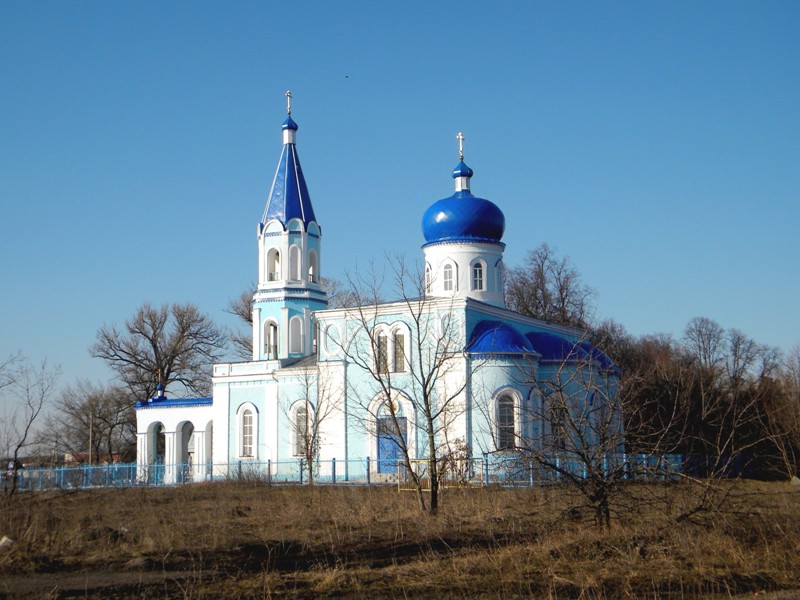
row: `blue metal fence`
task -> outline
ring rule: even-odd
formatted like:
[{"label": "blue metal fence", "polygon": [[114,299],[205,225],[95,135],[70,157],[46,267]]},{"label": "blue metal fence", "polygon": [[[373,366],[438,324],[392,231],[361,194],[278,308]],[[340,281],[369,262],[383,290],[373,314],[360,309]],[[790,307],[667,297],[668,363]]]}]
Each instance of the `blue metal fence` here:
[{"label": "blue metal fence", "polygon": [[[303,459],[284,461],[238,461],[225,464],[164,464],[138,465],[134,463],[68,467],[23,468],[16,471],[17,489],[21,491],[125,487],[154,487],[223,480],[260,482],[270,484],[303,484],[309,481],[308,467]],[[486,455],[480,458],[451,461],[446,464],[442,479],[449,485],[528,487],[556,483],[570,476],[585,478],[603,469],[605,474],[619,478],[648,480],[673,478],[685,468],[682,455],[606,455],[590,466],[577,460],[559,456],[546,457],[542,460],[534,460],[523,455],[500,454]],[[349,460],[334,459],[317,461],[312,470],[314,483],[329,485],[357,485],[400,484],[409,481],[402,462],[390,473],[379,472],[377,461],[366,457]],[[414,471],[426,469],[426,460],[413,463]],[[3,486],[8,490],[13,474],[6,473]]]}]

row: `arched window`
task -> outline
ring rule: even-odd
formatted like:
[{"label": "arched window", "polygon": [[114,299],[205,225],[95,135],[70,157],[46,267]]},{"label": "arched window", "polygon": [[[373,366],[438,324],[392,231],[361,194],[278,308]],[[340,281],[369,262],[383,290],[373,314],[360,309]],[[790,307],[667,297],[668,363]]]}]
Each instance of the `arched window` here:
[{"label": "arched window", "polygon": [[376,347],[376,365],[379,373],[389,373],[388,338],[385,334],[379,334],[377,338]]},{"label": "arched window", "polygon": [[446,264],[443,269],[443,289],[446,291],[451,291],[454,289],[453,266],[450,264]]},{"label": "arched window", "polygon": [[484,270],[482,262],[475,262],[472,266],[472,290],[480,291],[484,290]]},{"label": "arched window", "polygon": [[301,254],[300,249],[297,245],[292,245],[289,250],[290,279],[296,281],[301,281]]},{"label": "arched window", "polygon": [[280,254],[279,250],[275,248],[271,248],[268,253],[267,264],[267,281],[277,281],[281,279],[280,268]]},{"label": "arched window", "polygon": [[317,354],[318,349],[319,327],[319,323],[315,320],[313,320],[311,330],[311,346],[312,354]]},{"label": "arched window", "polygon": [[425,291],[428,295],[431,292],[432,278],[431,268],[430,265],[426,264],[425,271]]},{"label": "arched window", "polygon": [[407,326],[399,324],[379,326],[377,331],[373,331],[373,347],[375,372],[381,375],[391,373],[407,373],[410,357],[406,345],[410,337]]},{"label": "arched window", "polygon": [[298,317],[291,317],[289,329],[289,353],[294,354],[298,354],[303,352],[302,335],[303,321]]},{"label": "arched window", "polygon": [[253,411],[246,409],[241,413],[240,456],[243,457],[253,457],[254,439],[254,418]]},{"label": "arched window", "polygon": [[497,446],[498,450],[508,450],[513,449],[516,445],[516,433],[515,402],[513,397],[509,394],[501,394],[497,401]]},{"label": "arched window", "polygon": [[318,283],[319,273],[318,275],[317,255],[314,250],[309,250],[308,282],[314,283]]},{"label": "arched window", "polygon": [[405,372],[406,368],[405,335],[399,331],[393,331],[393,372]]},{"label": "arched window", "polygon": [[306,456],[309,448],[309,413],[307,407],[301,404],[295,411],[293,424],[294,436],[294,455],[299,456]]},{"label": "arched window", "polygon": [[496,265],[497,290],[504,290],[504,283],[505,277],[503,260],[499,260]]},{"label": "arched window", "polygon": [[266,356],[267,360],[274,360],[278,359],[278,325],[272,321],[267,321],[264,325],[264,353]]}]

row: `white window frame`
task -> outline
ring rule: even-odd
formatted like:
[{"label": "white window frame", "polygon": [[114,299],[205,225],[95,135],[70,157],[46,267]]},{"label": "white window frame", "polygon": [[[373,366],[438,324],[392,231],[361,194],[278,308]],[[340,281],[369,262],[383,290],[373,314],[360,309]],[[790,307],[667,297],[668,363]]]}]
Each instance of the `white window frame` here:
[{"label": "white window frame", "polygon": [[[263,332],[263,354],[266,356],[267,360],[277,360],[279,355],[279,340],[280,328],[277,322],[272,319],[268,319],[264,321]],[[274,330],[274,338],[273,340],[271,334]]]},{"label": "white window frame", "polygon": [[293,316],[289,321],[289,354],[303,354],[303,319],[298,316]]},{"label": "white window frame", "polygon": [[[237,453],[239,458],[258,459],[258,439],[259,435],[258,419],[259,413],[255,406],[251,403],[244,403],[237,409]],[[245,417],[249,414],[251,418],[250,445],[250,453],[246,454],[245,441]]]},{"label": "white window frame", "polygon": [[[391,341],[391,367],[393,372],[398,373],[403,373],[407,371],[407,357],[408,355],[406,341],[407,337],[408,337],[405,330],[401,328],[395,328],[392,330]],[[402,340],[401,356],[398,361],[398,340]]]},{"label": "white window frame", "polygon": [[[494,439],[497,450],[502,451],[511,451],[519,448],[522,444],[520,437],[521,432],[520,421],[520,397],[518,392],[512,388],[505,387],[497,391],[494,396]],[[513,420],[512,425],[513,431],[509,432],[507,424],[501,423],[501,411],[500,402],[505,398],[510,399]],[[510,446],[502,437],[506,435],[510,435]]]},{"label": "white window frame", "polygon": [[[476,291],[486,291],[486,279],[487,271],[485,263],[481,260],[476,260],[471,265],[470,274],[471,286],[471,290]],[[479,285],[475,285],[477,281]]]},{"label": "white window frame", "polygon": [[[410,369],[409,344],[411,340],[410,328],[402,322],[390,325],[382,325],[376,328],[373,334],[374,339],[373,350],[373,365],[377,374],[382,375],[407,373]],[[403,344],[403,358],[398,363],[397,354],[397,344],[398,336],[402,336]]]},{"label": "white window frame", "polygon": [[319,282],[318,263],[316,251],[312,249],[309,252],[308,279],[309,283],[315,283],[315,284]]},{"label": "white window frame", "polygon": [[426,263],[425,270],[425,292],[430,295],[432,288],[432,270],[430,264]]},{"label": "white window frame", "polygon": [[443,266],[442,272],[443,274],[442,283],[443,287],[443,291],[456,291],[455,281],[455,268],[452,263],[448,263]]},{"label": "white window frame", "polygon": [[292,408],[290,412],[291,416],[291,427],[292,435],[290,440],[291,444],[292,456],[305,458],[306,454],[306,443],[302,440],[299,420],[301,411],[306,411],[305,424],[306,428],[305,436],[309,436],[309,429],[313,428],[314,411],[312,406],[307,401],[298,401]]},{"label": "white window frame", "polygon": [[289,279],[293,281],[301,281],[302,279],[301,275],[302,271],[302,252],[299,246],[295,244],[292,244],[289,249]]},{"label": "white window frame", "polygon": [[279,249],[275,247],[271,247],[267,253],[267,268],[266,279],[268,282],[279,281],[281,278],[281,254]]}]

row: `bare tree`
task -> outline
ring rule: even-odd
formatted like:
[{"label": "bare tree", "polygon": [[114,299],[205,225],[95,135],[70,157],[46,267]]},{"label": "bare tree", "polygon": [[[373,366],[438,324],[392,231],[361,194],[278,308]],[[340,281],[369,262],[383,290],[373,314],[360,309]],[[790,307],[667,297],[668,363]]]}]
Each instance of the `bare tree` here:
[{"label": "bare tree", "polygon": [[[589,339],[585,337],[574,341],[563,340],[563,357],[532,362],[532,358],[521,358],[517,377],[520,387],[529,389],[528,400],[521,402],[516,414],[520,421],[519,426],[504,426],[505,422],[513,423],[515,418],[505,419],[500,405],[495,413],[489,406],[493,390],[476,390],[476,405],[484,414],[493,434],[496,465],[511,479],[528,478],[558,482],[577,491],[580,499],[574,508],[585,507],[591,510],[598,527],[607,527],[610,523],[614,502],[625,498],[623,486],[647,462],[631,463],[625,460],[623,424],[624,399],[619,393],[618,371],[607,356],[585,344]],[[515,410],[511,402],[508,410]]]},{"label": "bare tree", "polygon": [[334,309],[352,307],[358,305],[358,297],[339,280],[331,278],[322,278],[322,283],[326,290],[328,304],[327,308]]},{"label": "bare tree", "polygon": [[41,439],[43,445],[74,456],[89,453],[88,461],[91,465],[104,459],[111,461],[117,456],[123,461],[135,454],[136,433],[135,398],[131,398],[129,390],[120,386],[92,384],[86,380],[64,388],[55,404],[56,413],[47,419],[48,424]]},{"label": "bare tree", "polygon": [[800,345],[795,345],[788,353],[785,360],[786,374],[786,384],[791,399],[800,406]]},{"label": "bare tree", "polygon": [[1,364],[0,375],[2,379],[2,392],[12,404],[12,408],[4,416],[0,433],[0,446],[9,460],[9,468],[6,472],[6,489],[11,496],[16,492],[18,481],[18,471],[23,450],[29,446],[33,438],[34,426],[52,395],[59,375],[59,369],[49,368],[45,360],[38,367],[17,355]]},{"label": "bare tree", "polygon": [[246,329],[234,330],[231,335],[231,342],[233,351],[236,356],[244,360],[252,360],[253,355],[252,326],[252,306],[253,296],[257,288],[254,283],[249,288],[245,290],[237,297],[230,300],[224,311],[238,318],[240,323],[247,326]]},{"label": "bare tree", "polygon": [[153,396],[159,383],[165,388],[176,383],[182,393],[206,395],[210,392],[210,364],[219,357],[218,352],[225,347],[227,341],[224,332],[220,329],[192,303],[167,305],[156,308],[145,302],[136,312],[133,318],[126,321],[123,330],[114,325],[105,325],[97,332],[97,340],[91,349],[92,356],[103,359],[135,398],[145,399]]},{"label": "bare tree", "polygon": [[302,457],[304,468],[307,474],[306,482],[310,485],[314,485],[321,448],[324,442],[324,428],[329,419],[341,411],[341,405],[338,394],[335,394],[326,372],[318,368],[315,360],[303,359],[299,365],[287,368],[282,375],[296,380],[298,393],[283,398],[283,411],[288,421],[294,455]]},{"label": "bare tree", "polygon": [[[371,380],[373,385],[367,394],[361,386],[350,386],[349,391],[367,414],[367,429],[374,435],[384,435],[397,445],[399,457],[416,492],[420,510],[436,513],[439,507],[441,477],[455,441],[448,436],[455,420],[465,412],[466,377],[463,372],[464,324],[451,314],[452,300],[425,297],[423,277],[420,269],[409,269],[403,257],[390,258],[395,291],[399,301],[381,304],[383,278],[373,268],[364,276],[349,277],[350,294],[354,304],[346,313],[348,330],[338,343],[347,361]],[[404,432],[408,426],[415,435],[421,435],[425,468],[417,468],[416,449]],[[394,335],[388,327],[401,323],[402,327]]]},{"label": "bare tree", "polygon": [[594,291],[582,282],[579,273],[567,257],[559,257],[548,244],[544,243],[536,249],[528,252],[523,265],[509,270],[506,277],[506,304],[509,309],[534,318],[577,327],[586,328],[591,319],[594,308]]}]

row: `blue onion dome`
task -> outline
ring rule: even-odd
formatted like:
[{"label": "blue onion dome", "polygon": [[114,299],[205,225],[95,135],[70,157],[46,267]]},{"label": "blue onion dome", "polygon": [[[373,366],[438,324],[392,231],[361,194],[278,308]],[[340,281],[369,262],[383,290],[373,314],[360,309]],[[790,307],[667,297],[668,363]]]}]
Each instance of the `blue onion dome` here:
[{"label": "blue onion dome", "polygon": [[456,167],[453,172],[453,178],[465,177],[470,178],[472,177],[474,173],[472,169],[465,164],[462,159]]},{"label": "blue onion dome", "polygon": [[283,122],[282,126],[282,130],[291,130],[296,131],[298,130],[298,126],[293,120],[290,116]]},{"label": "blue onion dome", "polygon": [[422,228],[426,243],[451,242],[478,242],[499,243],[504,232],[505,220],[503,213],[495,204],[488,200],[474,196],[469,189],[469,180],[474,172],[461,160],[452,173],[456,182],[456,191],[452,196],[439,200],[429,207],[423,215]]}]

